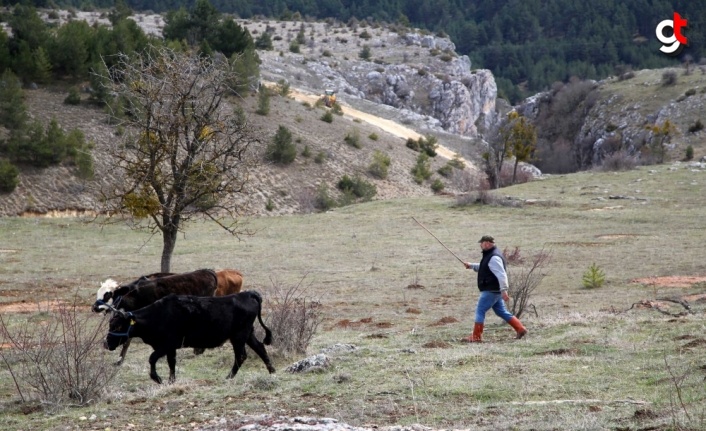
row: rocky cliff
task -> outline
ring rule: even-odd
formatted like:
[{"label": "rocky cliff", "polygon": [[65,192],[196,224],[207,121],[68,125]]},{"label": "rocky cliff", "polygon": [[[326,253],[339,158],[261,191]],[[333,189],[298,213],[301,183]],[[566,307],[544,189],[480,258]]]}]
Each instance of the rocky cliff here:
[{"label": "rocky cliff", "polygon": [[[284,23],[243,21],[255,38],[262,30],[272,33],[275,40],[274,50],[259,52],[263,61],[261,71],[264,78],[271,80],[287,80],[293,86],[302,86],[320,92],[327,88],[335,89],[345,102],[354,103],[357,98],[398,109],[403,121],[431,131],[441,131],[468,137],[476,137],[480,121],[487,123],[494,121],[497,89],[492,72],[483,69],[473,70],[469,57],[457,55],[454,44],[447,38],[418,32],[402,31],[383,28],[336,26],[324,23]],[[309,35],[309,43],[297,53],[290,53],[291,35],[302,30]]]}]

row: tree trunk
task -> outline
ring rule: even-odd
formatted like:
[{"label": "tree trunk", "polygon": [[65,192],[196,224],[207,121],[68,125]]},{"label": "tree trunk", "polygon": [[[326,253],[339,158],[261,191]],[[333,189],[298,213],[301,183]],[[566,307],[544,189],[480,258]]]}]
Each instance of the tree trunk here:
[{"label": "tree trunk", "polygon": [[516,158],[515,160],[512,179],[512,184],[514,185],[516,181],[516,172],[518,167],[519,161],[520,160]]},{"label": "tree trunk", "polygon": [[176,243],[178,231],[178,227],[171,227],[167,226],[163,231],[163,248],[161,260],[161,272],[171,272],[170,269],[171,259]]}]

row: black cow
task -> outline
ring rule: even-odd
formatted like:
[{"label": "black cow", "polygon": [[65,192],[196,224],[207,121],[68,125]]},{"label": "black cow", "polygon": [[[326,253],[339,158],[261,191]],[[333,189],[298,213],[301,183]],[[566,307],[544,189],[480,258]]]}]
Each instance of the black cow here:
[{"label": "black cow", "polygon": [[[93,306],[93,311],[98,312],[103,310],[118,309],[126,311],[132,311],[137,310],[153,303],[157,300],[170,294],[194,295],[199,296],[213,296],[216,290],[218,281],[216,273],[208,268],[180,274],[171,274],[157,273],[144,276],[126,285],[119,286],[113,281],[111,285],[107,280],[102,286],[97,295],[98,299]],[[123,362],[130,344],[129,340],[124,343],[118,360],[114,365],[119,365]],[[198,354],[204,352],[194,350]]]},{"label": "black cow", "polygon": [[[220,346],[229,340],[233,347],[234,355],[234,364],[227,378],[231,378],[236,375],[240,367],[247,357],[245,344],[255,351],[265,364],[270,374],[275,372],[264,345],[271,344],[272,334],[261,319],[261,308],[262,298],[257,291],[246,291],[241,293],[219,297],[199,297],[187,295],[169,295],[144,308],[131,312],[116,311],[110,323],[104,347],[112,351],[132,337],[140,338],[154,349],[149,358],[150,368],[150,377],[156,382],[161,384],[162,380],[156,371],[156,362],[166,354],[170,371],[169,382],[175,381],[176,350],[184,347],[205,348],[214,348]],[[254,336],[254,319],[257,318],[267,334],[262,343]]]}]

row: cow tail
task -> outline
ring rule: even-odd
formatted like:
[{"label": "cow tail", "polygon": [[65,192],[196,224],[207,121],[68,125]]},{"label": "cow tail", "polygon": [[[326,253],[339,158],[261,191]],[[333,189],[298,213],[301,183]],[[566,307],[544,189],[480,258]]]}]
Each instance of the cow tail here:
[{"label": "cow tail", "polygon": [[256,299],[258,303],[258,320],[261,325],[264,329],[266,334],[262,344],[271,345],[272,341],[272,333],[270,329],[266,326],[261,317],[262,299],[258,292],[253,291],[251,292]]}]

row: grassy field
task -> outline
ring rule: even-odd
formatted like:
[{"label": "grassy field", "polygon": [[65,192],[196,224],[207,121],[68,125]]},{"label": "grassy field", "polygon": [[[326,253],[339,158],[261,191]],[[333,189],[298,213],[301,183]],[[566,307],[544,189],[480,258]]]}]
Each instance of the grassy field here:
[{"label": "grassy field", "polygon": [[[353,344],[356,350],[331,354],[331,366],[323,372],[291,374],[284,369],[304,356],[285,356],[271,350],[278,373],[270,376],[253,353],[234,380],[225,379],[232,361],[230,345],[197,356],[184,348],[177,355],[177,383],[159,386],[149,380],[147,358],[152,349],[136,340],[103,399],[85,408],[23,409],[6,365],[0,367],[0,428],[10,430],[198,429],[242,414],[266,413],[332,417],[356,426],[420,423],[435,428],[467,428],[479,430],[669,430],[706,428],[705,300],[692,300],[690,314],[677,317],[656,310],[656,299],[706,294],[706,282],[671,286],[634,279],[671,276],[706,276],[704,218],[706,170],[677,164],[648,167],[621,173],[592,172],[554,177],[496,191],[522,206],[457,205],[452,197],[438,197],[377,201],[319,214],[251,219],[247,222],[254,235],[237,240],[208,223],[191,225],[179,239],[172,263],[173,272],[203,268],[238,268],[245,274],[245,287],[262,291],[266,303],[276,289],[300,285],[309,299],[320,301],[323,320],[306,353],[312,355],[339,342]],[[100,282],[111,276],[121,282],[158,270],[162,241],[117,225],[102,227],[75,219],[4,218],[0,220],[0,302],[2,316],[15,324],[45,312],[40,301],[78,297],[80,304],[91,305]],[[493,234],[500,248],[519,249],[526,258],[542,250],[552,253],[544,280],[530,301],[536,310],[522,316],[530,334],[521,341],[514,340],[511,328],[489,313],[484,344],[468,345],[457,341],[470,332],[477,293],[474,276],[411,218],[419,220],[453,251],[468,261],[479,261],[478,237]],[[606,285],[597,289],[582,288],[582,275],[594,263],[606,273]],[[660,310],[674,315],[685,310],[678,304],[661,301]],[[168,373],[164,359],[157,364],[162,377]],[[30,311],[11,311],[20,302]]]}]

